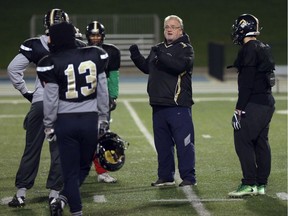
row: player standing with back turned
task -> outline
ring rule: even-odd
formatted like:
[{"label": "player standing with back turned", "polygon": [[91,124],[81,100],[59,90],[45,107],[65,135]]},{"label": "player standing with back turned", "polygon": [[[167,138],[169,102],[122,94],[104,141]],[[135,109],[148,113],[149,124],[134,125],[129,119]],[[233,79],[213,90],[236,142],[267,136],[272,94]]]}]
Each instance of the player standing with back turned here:
[{"label": "player standing with back turned", "polygon": [[237,68],[238,72],[238,98],[232,120],[232,125],[234,129],[234,143],[236,152],[240,161],[243,177],[240,185],[237,190],[230,192],[228,196],[237,198],[247,195],[264,195],[271,169],[271,152],[268,138],[269,126],[271,120],[275,109],[274,105],[275,101],[271,89],[275,82],[274,68],[275,64],[271,52],[270,46],[256,39],[259,34],[259,22],[257,18],[250,14],[242,14],[237,18],[232,26],[232,37],[233,43],[241,46],[233,66]]},{"label": "player standing with back turned", "polygon": [[[31,104],[30,109],[24,121],[24,127],[26,131],[25,147],[18,170],[16,175],[15,184],[17,191],[11,202],[7,203],[11,207],[21,207],[25,206],[26,196],[26,190],[32,189],[38,172],[42,148],[45,137],[43,121],[43,89],[37,76],[36,75],[35,88],[34,92],[28,91],[24,78],[24,74],[29,64],[33,62],[36,66],[41,58],[49,54],[48,39],[49,31],[49,27],[57,23],[64,22],[69,22],[69,17],[63,10],[55,8],[49,11],[45,15],[44,20],[45,34],[38,37],[28,39],[21,44],[19,52],[10,63],[7,69],[9,77],[13,85]],[[49,173],[46,184],[46,188],[50,189],[49,200],[49,204],[53,199],[58,197],[59,192],[63,185],[61,174],[61,169],[60,165],[59,152],[55,141],[49,141],[49,147],[51,158],[51,163]]]},{"label": "player standing with back turned", "polygon": [[44,120],[45,132],[48,137],[52,139],[57,137],[57,142],[59,149],[64,182],[64,186],[60,193],[59,198],[52,204],[51,215],[62,215],[63,205],[68,204],[72,215],[82,216],[82,204],[80,192],[80,187],[89,173],[91,167],[91,163],[96,149],[98,129],[102,124],[109,126],[108,121],[109,102],[106,76],[105,71],[108,60],[108,55],[104,50],[98,47],[89,47],[77,48],[75,38],[75,30],[73,25],[65,22],[53,26],[49,29],[50,33],[51,44],[50,48],[51,54],[40,61],[37,67],[37,73],[44,87],[44,94],[43,98],[44,110]]}]

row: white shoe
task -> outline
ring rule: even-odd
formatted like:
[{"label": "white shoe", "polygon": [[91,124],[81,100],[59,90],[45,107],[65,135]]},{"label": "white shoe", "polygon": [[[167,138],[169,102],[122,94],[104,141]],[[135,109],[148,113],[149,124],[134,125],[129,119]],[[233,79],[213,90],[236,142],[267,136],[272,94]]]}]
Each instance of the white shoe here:
[{"label": "white shoe", "polygon": [[98,178],[98,182],[111,183],[116,183],[117,181],[117,179],[111,176],[106,172],[105,173],[99,174],[98,175],[97,180]]}]

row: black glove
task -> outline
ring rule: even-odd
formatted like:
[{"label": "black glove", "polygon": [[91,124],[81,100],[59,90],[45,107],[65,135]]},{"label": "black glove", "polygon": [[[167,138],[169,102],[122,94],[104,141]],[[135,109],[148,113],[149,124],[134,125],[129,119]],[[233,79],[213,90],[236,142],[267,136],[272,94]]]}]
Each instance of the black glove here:
[{"label": "black glove", "polygon": [[133,57],[140,55],[140,51],[139,50],[138,45],[134,44],[130,46],[129,50],[131,54],[131,56],[135,56]]},{"label": "black glove", "polygon": [[240,130],[241,128],[241,123],[240,125],[241,118],[245,117],[245,111],[236,110],[235,109],[234,114],[232,118],[232,126],[234,129],[235,130]]},{"label": "black glove", "polygon": [[32,102],[34,92],[28,91],[27,92],[23,94],[24,98],[25,98],[30,102]]},{"label": "black glove", "polygon": [[109,97],[109,109],[110,107],[109,111],[111,111],[115,110],[117,105],[117,101],[116,98],[113,98]]},{"label": "black glove", "polygon": [[49,142],[56,141],[56,136],[55,132],[53,128],[45,128],[44,133],[45,131],[45,137]]},{"label": "black glove", "polygon": [[158,56],[160,52],[160,48],[158,46],[154,46],[151,48],[153,52],[154,52],[156,56]]},{"label": "black glove", "polygon": [[105,134],[105,133],[109,131],[109,122],[107,121],[99,121],[98,126],[98,138]]}]

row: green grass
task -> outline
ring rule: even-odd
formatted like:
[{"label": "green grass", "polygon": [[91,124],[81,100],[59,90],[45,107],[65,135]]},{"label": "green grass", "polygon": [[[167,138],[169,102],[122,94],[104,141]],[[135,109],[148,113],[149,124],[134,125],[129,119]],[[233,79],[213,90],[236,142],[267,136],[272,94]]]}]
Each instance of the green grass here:
[{"label": "green grass", "polygon": [[[193,117],[195,128],[196,142],[196,168],[198,184],[193,190],[198,197],[202,199],[205,209],[215,216],[245,215],[278,216],[287,215],[287,202],[278,199],[276,193],[283,192],[287,193],[287,115],[282,115],[275,113],[271,124],[270,135],[270,141],[272,152],[272,169],[267,190],[267,196],[248,197],[240,201],[232,201],[227,198],[227,193],[235,189],[240,182],[241,176],[240,165],[234,149],[232,129],[230,123],[235,101],[200,101],[196,99],[211,97],[237,97],[233,94],[201,94],[193,96],[197,101],[193,107]],[[117,133],[131,144],[126,152],[126,163],[122,169],[110,174],[118,178],[118,184],[105,184],[96,182],[96,175],[93,167],[89,175],[81,189],[82,193],[83,211],[85,215],[121,215],[142,216],[199,215],[189,202],[167,202],[176,199],[187,199],[182,189],[178,187],[172,187],[165,189],[153,188],[149,184],[157,178],[157,162],[156,153],[139,129],[122,101],[127,99],[147,129],[152,135],[151,109],[148,104],[146,95],[122,95],[117,108],[113,113],[112,118],[111,130]],[[39,172],[34,187],[27,192],[27,205],[21,209],[13,209],[8,207],[3,199],[14,195],[15,191],[14,182],[19,163],[24,147],[24,132],[22,125],[24,117],[29,108],[29,104],[19,97],[1,97],[0,102],[0,123],[1,127],[0,134],[0,197],[1,201],[0,210],[0,215],[19,215],[28,216],[49,215],[47,198],[48,192],[45,186],[50,161],[47,141],[44,144]],[[276,94],[276,110],[287,110],[287,94]],[[108,202],[102,203],[94,203],[92,197],[96,195],[104,195]],[[4,99],[12,102],[19,99],[24,103],[3,103]],[[143,101],[134,102],[133,98],[142,98]],[[69,215],[68,207],[66,208],[63,215]],[[4,115],[16,115],[8,118],[4,118]],[[204,137],[209,134],[211,138]],[[206,201],[215,199],[219,201]]]}]

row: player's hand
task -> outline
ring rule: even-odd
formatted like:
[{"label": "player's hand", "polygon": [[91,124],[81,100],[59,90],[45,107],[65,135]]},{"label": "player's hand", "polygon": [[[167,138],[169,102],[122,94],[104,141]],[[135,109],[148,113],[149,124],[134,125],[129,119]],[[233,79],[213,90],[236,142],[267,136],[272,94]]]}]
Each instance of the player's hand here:
[{"label": "player's hand", "polygon": [[131,57],[134,57],[140,55],[140,51],[139,50],[138,45],[134,44],[129,47],[130,54],[131,52]]},{"label": "player's hand", "polygon": [[99,121],[98,126],[98,137],[100,137],[105,134],[105,133],[109,131],[109,122],[107,121]]},{"label": "player's hand", "polygon": [[26,93],[22,94],[24,98],[25,98],[30,102],[32,102],[34,92],[28,91]]},{"label": "player's hand", "polygon": [[56,141],[56,136],[55,132],[53,128],[46,128],[44,129],[45,135],[45,137],[49,142]]},{"label": "player's hand", "polygon": [[235,130],[240,130],[241,128],[241,123],[240,125],[241,118],[245,116],[245,111],[237,110],[235,110],[232,118],[232,126],[234,129]]},{"label": "player's hand", "polygon": [[109,105],[110,111],[112,111],[116,109],[117,104],[117,100],[118,99],[114,98],[109,97]]}]

